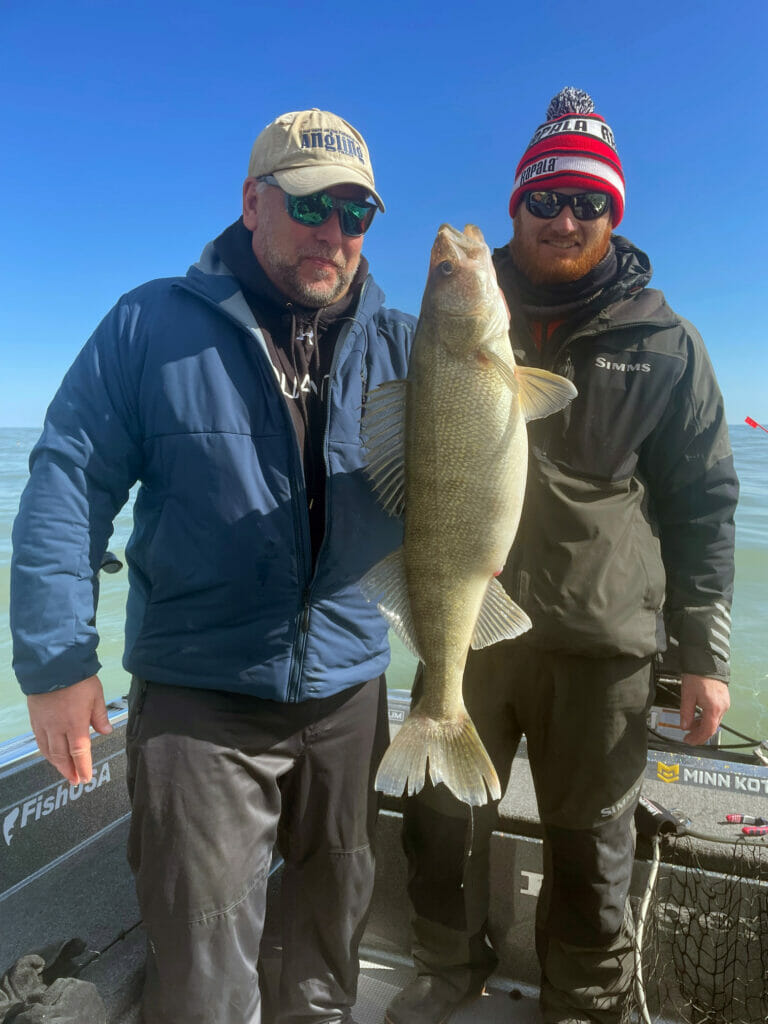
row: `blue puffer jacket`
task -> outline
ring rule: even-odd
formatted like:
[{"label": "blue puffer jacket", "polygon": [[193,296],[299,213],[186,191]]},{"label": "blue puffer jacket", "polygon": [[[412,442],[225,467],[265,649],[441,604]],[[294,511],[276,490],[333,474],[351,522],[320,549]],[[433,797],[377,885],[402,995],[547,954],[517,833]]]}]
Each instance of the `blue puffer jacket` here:
[{"label": "blue puffer jacket", "polygon": [[11,611],[15,670],[25,693],[44,692],[73,684],[98,672],[95,608],[98,595],[97,570],[116,516],[135,481],[142,481],[134,506],[134,529],[126,551],[129,579],[124,667],[130,672],[161,683],[229,690],[287,703],[326,696],[382,673],[389,661],[386,625],[375,607],[366,602],[357,583],[366,570],[401,542],[401,524],[383,513],[363,472],[360,420],[364,394],[384,381],[404,376],[416,318],[382,308],[383,294],[369,276],[354,316],[339,337],[328,387],[326,533],[313,575],[304,480],[295,433],[258,327],[236,281],[210,245],[184,278],[151,281],[122,298],[98,327],[67,374],[47,413],[44,431],[30,458],[31,473],[15,524]]}]

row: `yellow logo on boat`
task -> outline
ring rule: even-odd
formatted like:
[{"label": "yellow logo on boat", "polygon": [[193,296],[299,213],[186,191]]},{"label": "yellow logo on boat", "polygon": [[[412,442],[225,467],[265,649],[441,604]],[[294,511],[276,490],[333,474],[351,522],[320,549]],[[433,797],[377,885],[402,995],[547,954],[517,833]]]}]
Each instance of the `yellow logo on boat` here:
[{"label": "yellow logo on boat", "polygon": [[680,769],[679,765],[667,765],[661,762],[657,762],[657,776],[659,780],[667,783],[671,783],[679,781]]}]

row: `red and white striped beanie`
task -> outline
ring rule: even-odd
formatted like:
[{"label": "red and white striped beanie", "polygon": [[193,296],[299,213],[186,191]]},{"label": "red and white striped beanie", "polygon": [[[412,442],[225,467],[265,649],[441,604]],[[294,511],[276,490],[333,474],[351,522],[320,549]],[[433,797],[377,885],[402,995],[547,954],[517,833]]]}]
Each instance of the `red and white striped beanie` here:
[{"label": "red and white striped beanie", "polygon": [[601,117],[595,113],[593,100],[586,92],[567,86],[550,101],[546,116],[546,121],[538,127],[517,167],[509,206],[510,216],[514,216],[527,191],[570,187],[607,192],[612,198],[612,222],[614,227],[621,221],[624,210],[625,186],[622,168],[611,129]]}]

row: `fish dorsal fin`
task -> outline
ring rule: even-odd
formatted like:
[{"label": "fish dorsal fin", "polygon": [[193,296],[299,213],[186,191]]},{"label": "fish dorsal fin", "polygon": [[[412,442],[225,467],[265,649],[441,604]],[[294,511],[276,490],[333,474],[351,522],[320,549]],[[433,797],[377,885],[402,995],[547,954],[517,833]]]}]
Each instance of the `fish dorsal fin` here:
[{"label": "fish dorsal fin", "polygon": [[545,417],[562,409],[577,395],[577,390],[571,381],[561,376],[539,368],[517,366],[515,372],[520,391],[521,410],[526,421]]},{"label": "fish dorsal fin", "polygon": [[394,380],[383,384],[369,393],[366,400],[362,424],[362,441],[367,450],[367,461],[366,472],[372,482],[381,504],[390,515],[402,515],[404,507],[404,433],[407,380]]},{"label": "fish dorsal fin", "polygon": [[360,581],[360,586],[366,599],[371,602],[375,602],[382,615],[404,644],[416,658],[421,659],[417,646],[407,587],[404,557],[404,549],[400,547],[370,569]]},{"label": "fish dorsal fin", "polygon": [[531,628],[532,624],[528,616],[507,594],[497,579],[492,578],[489,583],[471,641],[471,649],[479,649],[491,645],[504,639],[513,639]]}]

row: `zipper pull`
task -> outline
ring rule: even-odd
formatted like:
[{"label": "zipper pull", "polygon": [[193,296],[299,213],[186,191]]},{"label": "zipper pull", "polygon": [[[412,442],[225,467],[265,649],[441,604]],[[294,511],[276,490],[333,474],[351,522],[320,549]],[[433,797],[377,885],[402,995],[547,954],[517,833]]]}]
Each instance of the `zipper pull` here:
[{"label": "zipper pull", "polygon": [[574,372],[573,361],[569,352],[561,365],[554,369],[554,372],[570,380],[573,380]]}]

